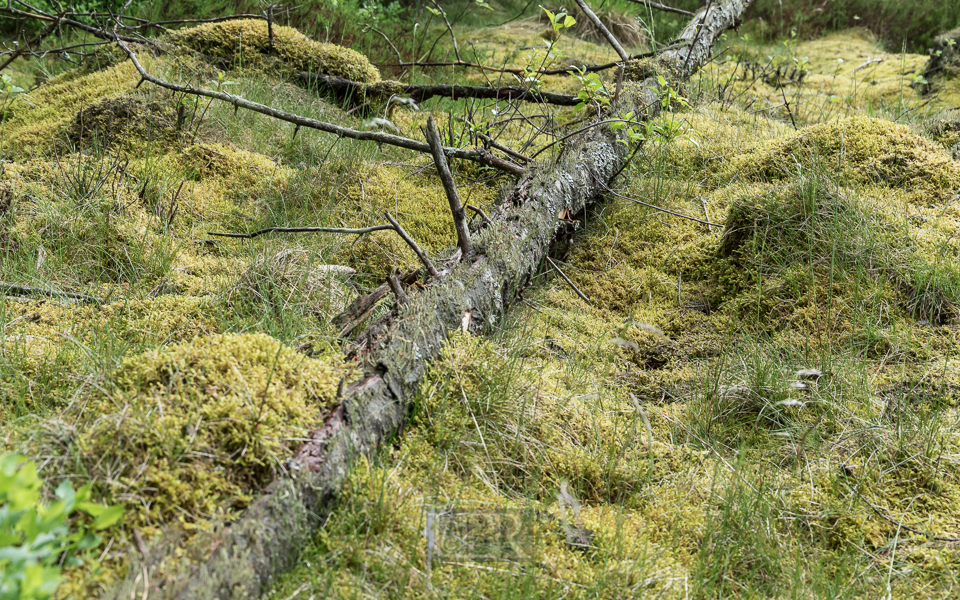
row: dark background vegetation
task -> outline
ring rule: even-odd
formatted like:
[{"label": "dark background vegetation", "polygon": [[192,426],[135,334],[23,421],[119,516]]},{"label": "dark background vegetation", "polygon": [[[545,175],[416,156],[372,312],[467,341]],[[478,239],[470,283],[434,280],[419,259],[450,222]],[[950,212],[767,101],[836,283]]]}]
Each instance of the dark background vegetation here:
[{"label": "dark background vegetation", "polygon": [[[744,19],[747,33],[764,40],[794,36],[809,39],[829,31],[863,26],[881,38],[888,50],[926,53],[937,35],[960,24],[960,3],[941,0],[916,0],[910,3],[899,0],[757,0]],[[433,39],[425,37],[435,17],[424,8],[429,3],[422,0],[306,0],[288,3],[295,7],[278,9],[278,22],[291,25],[316,39],[351,47],[366,54],[375,62],[388,65],[395,62],[395,54],[380,34],[370,30],[371,25],[388,35],[407,59],[430,49]],[[127,14],[158,20],[204,18],[239,13],[259,13],[263,5],[255,0],[177,0],[166,2],[151,0],[135,0]],[[448,0],[441,2],[455,25],[490,24],[538,14],[538,4],[575,6],[573,0],[544,2],[520,0],[501,0],[492,3],[498,9],[490,13],[469,0]],[[661,41],[667,41],[687,21],[684,16],[649,10],[628,0],[603,0],[591,3],[599,13],[612,13],[626,18],[638,17],[647,23]],[[86,0],[69,5],[79,12],[115,12],[124,4],[123,0]],[[28,35],[42,24],[8,22],[0,25],[3,36]],[[704,5],[701,0],[670,0],[668,4],[692,11]],[[54,13],[58,10],[52,0],[35,0],[36,7]],[[413,31],[415,23],[421,23],[416,36]]]}]

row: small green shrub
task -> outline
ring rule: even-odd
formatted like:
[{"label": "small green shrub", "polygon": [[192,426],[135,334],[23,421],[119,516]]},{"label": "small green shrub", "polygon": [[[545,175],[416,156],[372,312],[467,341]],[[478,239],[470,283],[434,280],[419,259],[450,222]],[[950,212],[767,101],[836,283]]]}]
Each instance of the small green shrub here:
[{"label": "small green shrub", "polygon": [[[123,508],[119,506],[104,506],[90,502],[91,488],[89,484],[76,491],[68,480],[61,483],[55,492],[57,500],[48,504],[41,500],[42,482],[37,473],[35,464],[14,453],[0,454],[0,600],[29,600],[50,598],[60,585],[62,566],[79,566],[91,551],[101,543],[101,537],[92,532],[105,529],[119,521],[123,514]],[[93,518],[92,522],[71,519],[78,512]]]}]

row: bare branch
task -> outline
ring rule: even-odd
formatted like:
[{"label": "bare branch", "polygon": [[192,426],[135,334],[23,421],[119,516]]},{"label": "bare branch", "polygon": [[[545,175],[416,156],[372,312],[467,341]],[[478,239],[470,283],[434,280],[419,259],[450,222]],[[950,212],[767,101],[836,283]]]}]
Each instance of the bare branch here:
[{"label": "bare branch", "polygon": [[658,3],[651,0],[628,0],[628,1],[646,6],[650,8],[666,12],[670,12],[691,17],[696,15],[692,12]]},{"label": "bare branch", "polygon": [[580,9],[585,13],[588,18],[602,33],[623,61],[627,61],[631,58],[625,51],[619,42],[593,11],[589,7],[584,0],[575,0]]},{"label": "bare branch", "polygon": [[[243,108],[303,127],[314,129],[357,140],[377,142],[426,153],[431,151],[427,143],[383,132],[360,131],[290,113],[227,93],[208,89],[171,83],[150,75],[139,62],[134,52],[119,39],[116,39],[118,46],[125,51],[142,78],[160,87],[187,94],[217,99],[231,104],[236,108]],[[449,157],[469,160],[481,163],[515,175],[523,174],[524,168],[499,158],[481,149],[469,149],[444,147],[444,154]]]},{"label": "bare branch", "polygon": [[34,296],[38,295],[52,297],[62,297],[76,300],[83,302],[97,305],[101,305],[106,302],[102,299],[86,295],[43,288],[32,287],[0,282],[0,293],[8,294],[16,296]]},{"label": "bare branch", "polygon": [[208,232],[208,235],[222,237],[246,239],[254,238],[264,234],[272,232],[285,233],[328,233],[361,235],[377,231],[394,230],[393,225],[379,225],[365,228],[340,228],[318,227],[274,227],[262,229],[251,233],[244,234],[236,233],[214,232]]},{"label": "bare branch", "polygon": [[579,297],[589,304],[590,302],[589,298],[570,280],[553,260],[548,257],[545,257],[547,261],[560,276]]},{"label": "bare branch", "polygon": [[403,305],[407,305],[410,301],[397,278],[392,275],[387,278],[390,287],[396,296],[398,304]]},{"label": "bare branch", "polygon": [[55,30],[59,25],[65,13],[58,14],[56,19],[34,37],[26,43],[18,47],[9,58],[0,65],[0,72],[8,66],[20,56],[26,52],[32,46],[41,42],[44,38]]},{"label": "bare branch", "polygon": [[[405,85],[400,92],[409,96],[419,103],[433,97],[448,97],[454,99],[472,98],[511,101],[515,100],[551,104],[562,106],[576,106],[581,100],[573,95],[538,91],[516,86],[491,87],[456,85]],[[325,87],[340,93],[364,96],[372,93],[382,95],[388,94],[380,91],[376,85],[370,86],[366,84],[324,74],[298,72],[297,77],[302,82],[320,87]]]},{"label": "bare branch", "polygon": [[437,129],[432,116],[427,119],[426,137],[430,145],[436,167],[444,188],[451,210],[458,238],[458,245],[462,253],[462,260],[470,260],[473,256],[474,252],[467,223],[465,210],[460,200],[452,174],[443,151],[440,135]]},{"label": "bare branch", "polygon": [[385,213],[387,219],[393,226],[393,227],[400,236],[410,247],[415,253],[426,268],[430,275],[436,279],[440,277],[439,273],[424,251],[419,246],[400,225],[387,210]]},{"label": "bare branch", "polygon": [[484,222],[488,223],[492,223],[491,219],[490,219],[482,209],[473,205],[468,204],[465,208],[469,209],[477,214],[482,218]]}]

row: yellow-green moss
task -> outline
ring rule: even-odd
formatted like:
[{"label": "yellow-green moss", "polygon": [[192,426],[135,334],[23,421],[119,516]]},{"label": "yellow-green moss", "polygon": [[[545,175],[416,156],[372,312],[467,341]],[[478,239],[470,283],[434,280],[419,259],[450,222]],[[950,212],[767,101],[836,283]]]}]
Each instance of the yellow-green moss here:
[{"label": "yellow-green moss", "polygon": [[[456,237],[448,201],[438,178],[425,174],[411,173],[409,169],[385,165],[364,165],[364,172],[346,189],[357,225],[371,225],[385,222],[384,211],[389,211],[420,246],[432,256],[455,245]],[[337,260],[354,268],[363,273],[369,273],[381,278],[396,268],[401,270],[421,266],[414,253],[394,232],[379,232],[363,236],[356,243],[339,250]],[[458,182],[460,196],[464,204],[473,204],[486,209],[492,204],[497,190],[484,185]]]},{"label": "yellow-green moss", "polygon": [[154,350],[125,360],[111,377],[109,387],[81,407],[72,408],[67,414],[77,427],[76,447],[92,478],[105,477],[100,492],[105,499],[137,507],[128,517],[128,523],[154,527],[166,522],[190,523],[234,512],[243,507],[253,493],[284,469],[284,462],[311,428],[319,426],[330,409],[344,367],[338,358],[316,359],[300,355],[277,341],[263,334],[200,336],[191,341]]},{"label": "yellow-green moss", "polygon": [[271,53],[269,44],[268,25],[264,20],[233,20],[221,23],[210,23],[191,28],[179,30],[168,35],[169,41],[188,47],[206,56],[225,61],[233,68],[264,68],[274,62],[287,74],[298,71],[317,72],[341,77],[363,83],[377,83],[380,79],[379,71],[362,55],[352,50],[335,45],[317,42],[305,36],[294,28],[273,25],[275,57]]},{"label": "yellow-green moss", "polygon": [[28,94],[18,96],[13,107],[13,116],[4,120],[4,147],[25,154],[42,154],[58,141],[66,128],[83,108],[103,99],[118,96],[133,90],[139,79],[131,62],[125,62],[103,70],[88,74],[72,71],[52,79]]},{"label": "yellow-green moss", "polygon": [[171,142],[177,138],[177,115],[172,102],[166,97],[149,100],[133,95],[125,95],[113,98],[105,98],[80,109],[67,131],[67,137],[70,142],[79,146],[100,145],[107,147],[121,144],[136,148],[151,142]]},{"label": "yellow-green moss", "polygon": [[785,179],[803,174],[804,170],[823,171],[843,180],[860,184],[875,183],[908,191],[913,201],[919,204],[939,204],[951,198],[960,185],[960,165],[942,148],[916,134],[911,128],[882,119],[853,117],[807,127],[782,140],[769,142],[752,152],[733,157],[727,164],[721,176],[729,180],[736,176],[765,180]]}]

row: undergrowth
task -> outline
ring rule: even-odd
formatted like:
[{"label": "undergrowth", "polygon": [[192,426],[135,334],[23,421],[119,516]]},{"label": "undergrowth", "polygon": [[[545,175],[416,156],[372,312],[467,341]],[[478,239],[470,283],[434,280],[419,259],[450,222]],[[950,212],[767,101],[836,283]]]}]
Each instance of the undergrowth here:
[{"label": "undergrowth", "polygon": [[[928,57],[884,49],[873,35],[857,29],[811,41],[807,22],[796,37],[760,44],[746,31],[728,33],[722,54],[682,90],[694,107],[661,117],[608,198],[581,215],[567,215],[552,257],[589,301],[583,300],[551,271],[542,271],[507,318],[485,337],[455,336],[423,386],[402,437],[350,473],[345,490],[299,565],[269,593],[284,597],[843,597],[946,596],[955,588],[960,506],[956,437],[960,358],[958,245],[960,169],[949,111],[960,91],[949,77],[927,90],[916,80]],[[102,53],[19,97],[4,116],[0,211],[0,279],[20,285],[81,292],[104,303],[11,296],[0,299],[0,390],[3,447],[35,457],[46,481],[90,482],[95,500],[125,506],[126,520],[107,538],[99,572],[68,568],[62,595],[92,596],[126,575],[140,535],[150,547],[216,530],[287,469],[299,443],[331,413],[339,384],[355,372],[340,356],[338,312],[389,274],[418,266],[412,251],[386,231],[362,237],[306,235],[230,240],[209,234],[289,226],[361,227],[379,224],[389,209],[433,257],[442,256],[456,240],[445,195],[427,158],[274,122],[234,107],[142,87],[129,64]],[[481,133],[518,152],[531,153],[555,139],[583,114],[490,102],[431,101],[420,107],[342,104],[297,87],[294,75],[320,53],[344,73],[373,81],[399,75],[329,41],[393,60],[379,36],[358,26],[358,10],[372,10],[385,30],[401,9],[348,3],[307,6],[289,18],[317,41],[278,26],[279,54],[265,48],[262,24],[243,22],[176,31],[165,39],[194,51],[141,57],[147,69],[168,79],[217,88],[308,117],[365,128],[379,117],[414,139],[432,114],[452,144],[473,145]],[[516,68],[606,62],[616,57],[586,31],[569,31],[552,47],[546,22],[530,14],[514,22],[457,32],[465,57]],[[637,26],[636,51],[655,47],[683,22],[613,3],[603,13]],[[492,211],[503,179],[484,167],[453,163],[463,201]],[[452,57],[445,27],[434,17],[399,47],[405,56]],[[583,86],[573,77],[548,76],[542,86],[576,94]],[[161,8],[168,17],[221,9],[176,4]],[[488,84],[481,72],[461,72],[450,80]],[[779,28],[791,27],[794,4],[786,4]],[[437,75],[416,70],[410,80],[427,81]]]}]

